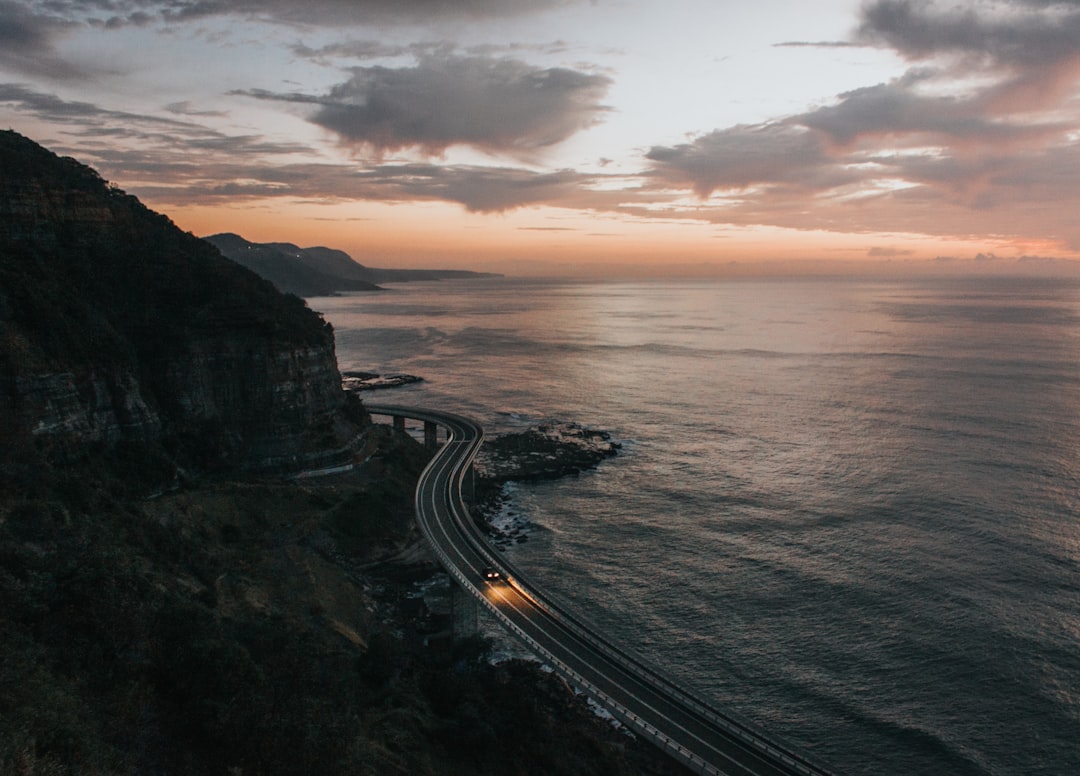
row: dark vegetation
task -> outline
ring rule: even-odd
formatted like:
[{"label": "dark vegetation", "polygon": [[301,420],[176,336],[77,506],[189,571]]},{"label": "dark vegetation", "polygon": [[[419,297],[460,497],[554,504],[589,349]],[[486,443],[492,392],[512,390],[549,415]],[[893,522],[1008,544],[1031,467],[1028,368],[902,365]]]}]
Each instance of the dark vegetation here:
[{"label": "dark vegetation", "polygon": [[35,345],[45,357],[74,361],[126,361],[141,355],[152,355],[164,344],[185,342],[195,333],[229,328],[269,333],[295,343],[320,344],[330,333],[311,323],[319,317],[297,297],[281,294],[273,285],[233,262],[223,260],[218,251],[124,193],[106,185],[96,171],[69,158],[59,158],[13,132],[0,132],[0,192],[4,197],[3,259],[0,263],[0,307],[7,317],[33,332]]},{"label": "dark vegetation", "polygon": [[[94,170],[72,159],[59,157],[14,132],[0,132],[0,412],[35,427],[44,419],[79,428],[80,441],[153,436],[177,460],[195,467],[226,464],[229,458],[282,455],[271,440],[293,433],[295,449],[321,447],[328,438],[348,439],[352,425],[365,423],[363,412],[342,399],[337,376],[332,328],[298,297],[280,293],[272,284],[224,257],[217,250],[102,180]],[[280,380],[297,374],[297,387],[276,406],[270,406]],[[76,439],[54,437],[56,452],[64,452]],[[319,366],[324,374],[298,374]]]},{"label": "dark vegetation", "polygon": [[[437,573],[413,522],[412,487],[429,454],[411,439],[365,422],[359,403],[340,405],[341,422],[362,433],[353,454],[363,464],[351,473],[316,479],[287,480],[200,465],[199,449],[213,458],[222,434],[241,434],[244,429],[188,425],[185,446],[163,437],[129,434],[86,441],[44,435],[29,424],[18,390],[26,375],[63,369],[81,381],[127,369],[150,382],[156,357],[183,349],[203,334],[252,330],[253,341],[284,348],[325,342],[332,334],[316,314],[140,205],[73,160],[59,159],[14,133],[0,133],[0,533],[0,774],[26,776],[329,774],[566,774],[677,773],[678,769],[652,747],[625,737],[595,717],[557,680],[525,664],[488,665],[483,642],[450,643],[445,619],[408,596],[412,582]],[[339,383],[336,369],[310,378]]]},{"label": "dark vegetation", "polygon": [[3,494],[0,535],[0,773],[296,774],[487,773],[565,774],[667,772],[668,763],[644,744],[631,742],[594,717],[556,680],[525,665],[489,666],[482,641],[455,645],[438,636],[448,624],[430,614],[404,610],[405,580],[434,573],[431,561],[416,557],[410,486],[426,456],[410,439],[391,439],[379,428],[381,456],[361,474],[304,484],[273,481],[221,482],[146,499],[138,485],[103,472],[54,472],[51,486]]}]

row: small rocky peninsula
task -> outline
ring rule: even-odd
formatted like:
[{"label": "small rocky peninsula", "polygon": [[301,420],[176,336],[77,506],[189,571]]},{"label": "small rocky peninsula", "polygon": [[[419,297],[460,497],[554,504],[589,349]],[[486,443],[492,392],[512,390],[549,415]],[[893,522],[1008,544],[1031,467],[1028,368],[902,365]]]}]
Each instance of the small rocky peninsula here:
[{"label": "small rocky peninsula", "polygon": [[487,533],[496,546],[503,547],[527,541],[530,524],[527,517],[511,509],[508,503],[506,487],[508,483],[558,479],[579,474],[618,454],[622,444],[612,440],[610,433],[571,422],[552,421],[535,425],[521,431],[502,434],[484,441],[475,463],[477,477],[476,502],[472,510],[474,519]]},{"label": "small rocky peninsula", "polygon": [[557,422],[553,421],[536,425],[522,431],[502,434],[484,442],[476,461],[477,474],[487,483],[498,485],[508,481],[548,480],[576,474],[594,467],[604,460],[617,454],[622,445],[612,440],[608,432],[587,427],[575,422]]}]

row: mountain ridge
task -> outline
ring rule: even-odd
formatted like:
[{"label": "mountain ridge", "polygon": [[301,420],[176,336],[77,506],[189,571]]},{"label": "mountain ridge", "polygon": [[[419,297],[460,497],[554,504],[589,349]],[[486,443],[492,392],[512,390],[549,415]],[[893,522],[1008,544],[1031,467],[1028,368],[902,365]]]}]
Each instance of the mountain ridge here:
[{"label": "mountain ridge", "polygon": [[225,232],[206,236],[202,238],[216,247],[228,258],[254,271],[275,284],[280,290],[305,297],[332,295],[343,292],[384,290],[378,285],[384,283],[490,278],[502,276],[495,273],[442,269],[394,269],[369,267],[358,262],[343,250],[321,246],[304,248],[289,242],[254,243],[235,233]]}]

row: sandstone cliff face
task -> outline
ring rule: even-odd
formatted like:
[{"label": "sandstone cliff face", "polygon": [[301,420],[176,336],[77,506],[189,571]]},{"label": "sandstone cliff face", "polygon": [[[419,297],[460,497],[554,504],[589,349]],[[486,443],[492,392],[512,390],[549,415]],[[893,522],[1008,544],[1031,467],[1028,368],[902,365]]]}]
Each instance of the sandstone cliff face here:
[{"label": "sandstone cliff face", "polygon": [[14,377],[15,401],[32,434],[62,438],[74,442],[100,441],[115,442],[127,437],[153,438],[161,432],[161,419],[147,404],[136,377],[129,372],[120,371],[107,374],[85,373],[78,375],[72,372],[52,373],[30,373]]},{"label": "sandstone cliff face", "polygon": [[62,159],[13,132],[0,132],[0,413],[12,417],[39,440],[58,448],[67,445],[112,444],[121,440],[162,441],[181,454],[213,466],[294,468],[344,458],[364,413],[346,404],[335,356],[332,329],[297,298],[282,295],[267,282],[221,256],[213,247],[176,228],[168,219],[143,207],[136,199],[109,187],[95,172],[71,159]]},{"label": "sandstone cliff face", "polygon": [[162,402],[170,416],[184,418],[186,425],[215,433],[222,418],[230,418],[221,441],[229,448],[243,449],[243,468],[289,469],[332,463],[348,457],[348,445],[357,430],[342,418],[343,400],[340,377],[332,347],[269,347],[257,337],[210,337],[190,343],[183,353],[175,354],[158,365]]}]

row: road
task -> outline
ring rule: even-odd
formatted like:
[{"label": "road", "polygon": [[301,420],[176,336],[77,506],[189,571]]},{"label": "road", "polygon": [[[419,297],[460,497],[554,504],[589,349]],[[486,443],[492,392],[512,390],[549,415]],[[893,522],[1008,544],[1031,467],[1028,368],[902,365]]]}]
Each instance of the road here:
[{"label": "road", "polygon": [[[484,437],[480,425],[463,416],[408,407],[379,405],[366,407],[372,414],[398,416],[434,423],[447,429],[449,437],[420,476],[414,498],[419,526],[446,570],[462,588],[475,596],[499,621],[570,682],[587,692],[639,735],[644,736],[698,773],[731,776],[829,776],[832,772],[750,724],[718,710],[676,686],[657,671],[605,640],[603,635],[545,595],[490,545],[470,516],[462,496],[462,486]],[[504,579],[493,582],[484,579],[483,570],[492,567],[499,569]]]}]

